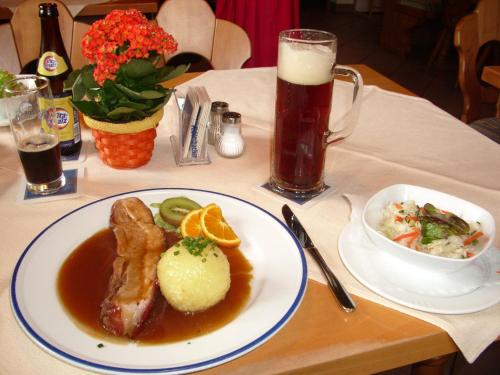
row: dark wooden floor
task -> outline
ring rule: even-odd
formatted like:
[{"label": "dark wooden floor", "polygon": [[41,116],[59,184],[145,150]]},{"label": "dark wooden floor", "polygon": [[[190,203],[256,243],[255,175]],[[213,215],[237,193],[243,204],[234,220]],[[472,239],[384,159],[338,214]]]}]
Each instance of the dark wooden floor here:
[{"label": "dark wooden floor", "polygon": [[[429,70],[425,69],[432,52],[433,40],[426,35],[426,42],[419,36],[419,30],[415,30],[413,38],[414,45],[408,56],[404,57],[381,47],[379,42],[382,27],[383,13],[368,14],[345,10],[339,11],[325,9],[322,1],[303,1],[301,7],[301,27],[320,29],[331,31],[339,37],[338,58],[338,64],[365,64],[379,72],[418,95],[429,100],[458,119],[462,111],[462,96],[457,80],[458,60],[456,52],[450,39],[448,51],[442,63],[433,65]],[[483,117],[494,117],[494,104],[486,104],[483,109]]]}]

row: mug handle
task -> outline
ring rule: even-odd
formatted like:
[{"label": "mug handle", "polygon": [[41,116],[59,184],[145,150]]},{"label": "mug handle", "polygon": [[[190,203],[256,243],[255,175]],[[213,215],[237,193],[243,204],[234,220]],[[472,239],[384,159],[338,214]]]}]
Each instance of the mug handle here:
[{"label": "mug handle", "polygon": [[346,124],[339,130],[335,131],[328,130],[326,136],[326,145],[328,145],[341,140],[351,135],[358,121],[363,91],[363,79],[360,73],[351,67],[340,65],[336,65],[333,70],[334,76],[337,75],[349,77],[354,84],[352,107],[345,116],[342,122]]}]

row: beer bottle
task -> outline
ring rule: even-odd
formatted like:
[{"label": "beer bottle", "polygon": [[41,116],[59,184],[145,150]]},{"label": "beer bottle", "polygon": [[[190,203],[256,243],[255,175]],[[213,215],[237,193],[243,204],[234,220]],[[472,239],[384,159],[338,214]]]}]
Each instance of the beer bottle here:
[{"label": "beer bottle", "polygon": [[50,84],[54,100],[54,106],[56,110],[57,124],[59,128],[59,134],[61,150],[61,155],[72,155],[80,150],[82,144],[78,110],[73,107],[70,102],[71,96],[71,91],[63,91],[63,85],[64,81],[73,70],[62,40],[58,19],[58,12],[57,5],[53,3],[41,3],[39,6],[39,15],[41,23],[41,43],[40,52],[37,69],[37,74],[46,77],[50,80]]}]

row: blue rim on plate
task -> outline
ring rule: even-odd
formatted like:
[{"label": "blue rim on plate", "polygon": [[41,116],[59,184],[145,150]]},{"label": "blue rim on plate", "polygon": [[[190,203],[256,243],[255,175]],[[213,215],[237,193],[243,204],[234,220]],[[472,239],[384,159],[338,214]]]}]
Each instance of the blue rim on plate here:
[{"label": "blue rim on plate", "polygon": [[[39,233],[30,243],[23,252],[16,264],[11,281],[10,292],[11,305],[15,316],[20,326],[35,343],[43,349],[56,357],[79,367],[108,373],[178,373],[198,371],[219,365],[241,356],[261,345],[269,339],[283,327],[293,315],[302,301],[307,283],[307,266],[304,252],[295,237],[286,226],[271,213],[248,201],[226,194],[206,190],[186,188],[156,188],[154,189],[143,189],[116,194],[91,202],[69,212],[52,223]],[[111,366],[85,360],[61,350],[50,343],[31,326],[20,307],[16,287],[18,280],[18,274],[25,258],[36,242],[40,238],[52,227],[69,216],[85,208],[107,200],[126,195],[149,192],[167,192],[178,190],[212,194],[229,198],[243,203],[261,211],[275,221],[292,239],[298,252],[301,265],[300,285],[293,300],[285,313],[272,327],[255,339],[227,353],[211,359],[182,366],[150,368],[131,368]]]}]

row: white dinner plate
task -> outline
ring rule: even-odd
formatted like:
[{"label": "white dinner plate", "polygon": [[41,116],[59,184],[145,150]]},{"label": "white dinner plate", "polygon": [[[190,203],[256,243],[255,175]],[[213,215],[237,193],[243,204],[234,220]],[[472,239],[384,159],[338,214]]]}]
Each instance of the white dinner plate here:
[{"label": "white dinner plate", "polygon": [[[185,373],[209,368],[237,358],[264,343],[286,324],[298,307],[303,297],[307,281],[307,267],[303,251],[293,235],[276,217],[259,207],[238,198],[213,192],[187,189],[165,189],[135,191],[104,198],[81,207],[60,218],[41,232],[24,251],[15,268],[11,284],[11,302],[14,313],[21,327],[35,343],[54,356],[79,367],[103,373]],[[253,267],[250,298],[246,306],[234,321],[207,335],[175,343],[156,345],[138,345],[132,342],[126,344],[109,341],[102,348],[97,345],[104,341],[87,334],[78,328],[65,311],[58,298],[56,287],[57,274],[66,258],[80,243],[108,225],[111,206],[115,200],[129,196],[137,196],[147,204],[163,201],[166,197],[187,196],[202,205],[215,203],[220,206],[225,217],[242,241],[240,249]]]},{"label": "white dinner plate", "polygon": [[419,310],[433,313],[452,314],[459,314],[470,313],[482,310],[494,305],[500,301],[500,274],[496,271],[500,270],[500,251],[491,247],[483,256],[470,266],[465,267],[453,273],[444,274],[426,270],[420,267],[411,265],[398,258],[379,251],[362,230],[361,224],[349,223],[342,232],[339,238],[339,254],[345,266],[356,279],[372,291],[396,303]]}]

